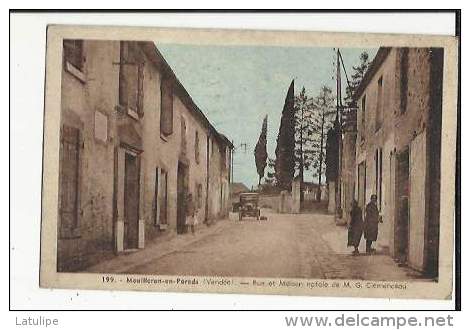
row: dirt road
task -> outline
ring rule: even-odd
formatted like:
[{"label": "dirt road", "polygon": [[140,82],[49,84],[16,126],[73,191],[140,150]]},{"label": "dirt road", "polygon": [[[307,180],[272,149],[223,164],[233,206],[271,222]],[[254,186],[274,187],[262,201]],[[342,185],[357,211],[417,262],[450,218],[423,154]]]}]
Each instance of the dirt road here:
[{"label": "dirt road", "polygon": [[399,268],[389,256],[380,254],[351,256],[350,248],[346,248],[347,232],[344,227],[335,226],[332,216],[317,214],[275,214],[263,210],[263,214],[268,215],[268,221],[257,221],[249,218],[241,222],[237,221],[235,216],[220,222],[211,228],[201,230],[195,235],[188,234],[175,237],[167,242],[157,242],[149,246],[144,250],[130,255],[118,257],[110,262],[93,267],[90,271],[111,272],[134,274],[144,274],[218,276],[333,279],[337,278],[377,280],[408,280],[414,278],[416,274],[404,268]]}]

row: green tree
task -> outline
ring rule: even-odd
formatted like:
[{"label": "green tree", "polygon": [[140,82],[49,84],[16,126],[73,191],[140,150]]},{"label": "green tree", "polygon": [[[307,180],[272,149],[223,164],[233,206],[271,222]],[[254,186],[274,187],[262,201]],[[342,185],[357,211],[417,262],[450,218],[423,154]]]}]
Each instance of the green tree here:
[{"label": "green tree", "polygon": [[294,80],[292,80],[286,96],[284,105],[281,117],[281,121],[278,134],[276,148],[275,152],[276,156],[275,165],[275,170],[276,182],[279,188],[282,189],[290,190],[295,170],[295,161],[294,157],[295,141],[295,128],[294,105]]},{"label": "green tree", "polygon": [[267,114],[264,118],[259,138],[254,150],[255,162],[259,179],[258,185],[261,185],[261,180],[264,176],[264,171],[267,164],[267,160],[268,156],[267,151],[267,121],[268,117]]},{"label": "green tree", "polygon": [[322,86],[318,95],[314,100],[314,112],[313,127],[315,139],[314,147],[316,148],[315,156],[315,160],[313,163],[313,167],[316,171],[316,175],[318,180],[318,186],[317,199],[320,199],[320,192],[322,181],[322,177],[324,176],[326,167],[326,159],[325,155],[326,151],[326,135],[329,128],[336,113],[334,103],[335,98],[334,98],[332,90],[327,86]]},{"label": "green tree", "polygon": [[294,106],[295,116],[295,148],[294,152],[295,162],[295,170],[300,179],[301,191],[300,199],[303,201],[303,193],[304,173],[310,169],[315,159],[315,123],[314,121],[315,117],[313,103],[313,99],[307,95],[305,88],[303,86],[301,92],[295,96]]},{"label": "green tree", "polygon": [[369,54],[365,51],[360,54],[359,61],[360,59],[359,65],[352,67],[353,71],[351,78],[350,84],[346,88],[346,95],[344,99],[346,105],[352,104],[353,100],[353,95],[355,91],[364,77],[365,74],[369,67],[371,62],[369,60]]}]

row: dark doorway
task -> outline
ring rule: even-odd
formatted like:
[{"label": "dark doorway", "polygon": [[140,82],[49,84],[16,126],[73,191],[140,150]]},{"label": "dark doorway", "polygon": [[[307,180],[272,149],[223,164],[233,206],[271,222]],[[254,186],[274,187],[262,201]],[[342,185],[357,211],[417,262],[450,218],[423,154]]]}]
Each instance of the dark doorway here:
[{"label": "dark doorway", "polygon": [[409,150],[407,147],[405,150],[397,154],[396,162],[396,213],[396,222],[394,240],[396,258],[399,263],[406,264],[408,259],[409,233]]},{"label": "dark doorway", "polygon": [[187,166],[179,161],[178,165],[177,180],[177,233],[181,234],[185,233],[186,228],[185,224],[186,216],[186,200],[188,192],[188,173]]},{"label": "dark doorway", "polygon": [[124,249],[131,249],[138,248],[138,238],[139,232],[138,228],[139,210],[139,158],[126,152],[125,157],[125,165],[124,209]]},{"label": "dark doorway", "polygon": [[431,82],[432,90],[431,94],[430,123],[428,131],[429,135],[429,143],[427,143],[427,147],[429,174],[429,178],[433,178],[429,182],[429,216],[426,241],[427,260],[426,261],[426,271],[429,276],[437,278],[439,274],[438,272],[439,264],[439,237],[440,219],[441,167],[442,102],[443,72],[444,51],[443,48],[431,48]]}]

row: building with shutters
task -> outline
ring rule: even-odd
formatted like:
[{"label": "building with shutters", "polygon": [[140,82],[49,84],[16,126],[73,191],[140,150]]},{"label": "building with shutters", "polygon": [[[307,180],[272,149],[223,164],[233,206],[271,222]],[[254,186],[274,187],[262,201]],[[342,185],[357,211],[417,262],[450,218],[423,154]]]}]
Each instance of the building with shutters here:
[{"label": "building with shutters", "polygon": [[227,215],[229,207],[230,166],[232,143],[214,128],[179,81],[153,42],[81,40],[64,40],[61,94],[59,200],[57,259],[58,271],[72,271],[82,269],[118,253],[144,248],[147,241],[157,239],[166,232],[184,233],[184,213],[186,196],[191,193],[196,202],[200,221],[208,223]]},{"label": "building with shutters", "polygon": [[385,223],[379,225],[378,248],[389,253],[400,263],[425,273],[432,277],[438,277],[439,253],[439,221],[441,142],[443,50],[439,48],[389,48],[381,47],[355,93],[355,98],[358,106],[356,123],[357,129],[354,176],[355,180],[354,191],[345,203],[349,203],[353,195],[359,202],[359,206],[364,210],[372,193],[378,196],[378,207]]}]

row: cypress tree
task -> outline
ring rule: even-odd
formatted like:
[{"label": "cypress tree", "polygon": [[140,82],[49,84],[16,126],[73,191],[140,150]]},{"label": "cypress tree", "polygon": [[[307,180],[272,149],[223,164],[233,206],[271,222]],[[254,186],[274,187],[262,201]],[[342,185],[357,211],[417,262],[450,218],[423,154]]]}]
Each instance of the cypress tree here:
[{"label": "cypress tree", "polygon": [[295,170],[295,158],[294,154],[295,150],[295,123],[294,100],[294,80],[292,80],[286,96],[281,118],[281,122],[277,139],[275,169],[275,175],[278,186],[282,189],[290,190]]},{"label": "cypress tree", "polygon": [[264,176],[264,171],[267,164],[267,156],[268,158],[267,149],[267,120],[268,116],[266,115],[264,118],[260,135],[254,151],[255,158],[255,162],[259,179],[259,185],[261,184],[261,180]]}]

